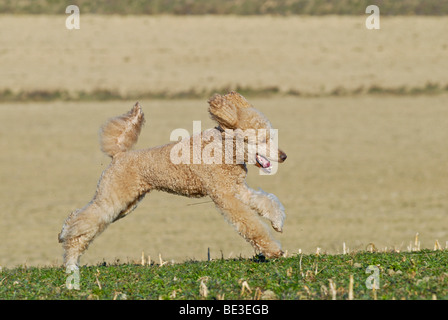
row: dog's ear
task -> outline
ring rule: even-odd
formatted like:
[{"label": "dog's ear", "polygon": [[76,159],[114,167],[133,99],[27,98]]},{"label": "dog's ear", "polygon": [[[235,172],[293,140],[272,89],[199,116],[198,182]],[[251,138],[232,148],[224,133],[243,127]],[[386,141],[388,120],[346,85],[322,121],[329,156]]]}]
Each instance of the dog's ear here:
[{"label": "dog's ear", "polygon": [[224,98],[238,108],[242,109],[246,108],[250,108],[253,107],[242,95],[234,91],[232,91],[230,92],[224,96]]},{"label": "dog's ear", "polygon": [[223,129],[234,129],[237,123],[238,117],[237,111],[235,106],[231,103],[224,98],[226,97],[216,94],[208,100],[209,106],[209,112],[212,119],[218,122]]},{"label": "dog's ear", "polygon": [[238,121],[238,109],[248,108],[252,107],[248,102],[243,96],[236,92],[231,92],[223,96],[216,94],[208,100],[209,106],[209,112],[212,119],[218,122],[223,129],[236,129]]}]

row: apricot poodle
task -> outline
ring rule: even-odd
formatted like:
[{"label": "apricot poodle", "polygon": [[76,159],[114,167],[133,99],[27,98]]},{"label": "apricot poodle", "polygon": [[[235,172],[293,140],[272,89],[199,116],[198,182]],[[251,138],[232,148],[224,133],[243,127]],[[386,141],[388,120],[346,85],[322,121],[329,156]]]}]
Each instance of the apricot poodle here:
[{"label": "apricot poodle", "polygon": [[107,226],[130,213],[149,191],[158,190],[194,198],[209,196],[223,215],[236,229],[238,233],[252,245],[256,252],[271,258],[283,255],[280,244],[271,238],[269,231],[258,215],[268,219],[275,230],[281,233],[285,216],[284,208],[275,195],[260,190],[253,190],[246,184],[247,164],[254,164],[267,173],[271,172],[274,164],[283,162],[287,155],[277,147],[273,134],[275,131],[267,118],[238,93],[232,92],[225,95],[215,95],[208,101],[210,117],[218,123],[217,127],[178,141],[152,148],[140,150],[130,150],[137,140],[144,122],[144,116],[138,101],[128,113],[111,119],[102,126],[100,133],[100,142],[102,151],[112,158],[111,164],[102,172],[94,197],[86,206],[71,213],[65,221],[57,238],[64,248],[64,265],[68,268],[78,268],[80,257],[90,244]]}]

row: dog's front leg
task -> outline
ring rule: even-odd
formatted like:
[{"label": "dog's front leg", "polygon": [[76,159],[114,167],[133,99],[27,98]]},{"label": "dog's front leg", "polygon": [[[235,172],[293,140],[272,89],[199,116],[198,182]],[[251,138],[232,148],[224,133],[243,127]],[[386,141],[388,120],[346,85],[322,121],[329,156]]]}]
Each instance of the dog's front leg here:
[{"label": "dog's front leg", "polygon": [[217,207],[228,221],[233,225],[241,236],[253,246],[256,252],[264,254],[266,257],[271,258],[279,257],[283,255],[280,244],[271,237],[267,228],[260,220],[255,211],[246,204],[240,200],[235,198],[232,194],[221,194],[217,195],[210,195]]},{"label": "dog's front leg", "polygon": [[246,185],[245,185],[240,188],[238,195],[236,194],[237,198],[238,198],[248,205],[254,210],[261,216],[267,219],[271,222],[272,227],[278,232],[282,232],[283,228],[284,221],[286,217],[284,207],[279,200],[274,194],[268,193],[261,189],[257,190],[252,189]]}]

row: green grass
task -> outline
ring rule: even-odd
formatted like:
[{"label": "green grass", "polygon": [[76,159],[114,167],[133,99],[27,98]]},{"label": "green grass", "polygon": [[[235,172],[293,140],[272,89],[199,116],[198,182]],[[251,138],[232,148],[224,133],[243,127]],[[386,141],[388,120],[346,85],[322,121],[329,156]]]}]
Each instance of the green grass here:
[{"label": "green grass", "polygon": [[[204,261],[191,261],[180,264],[150,265],[127,264],[86,266],[80,268],[79,290],[69,290],[66,286],[67,275],[62,267],[56,268],[19,267],[12,269],[4,269],[0,274],[0,299],[176,299],[184,300],[217,299],[278,299],[282,300],[299,299],[349,299],[350,278],[353,277],[353,299],[448,299],[448,250],[429,251],[423,250],[418,252],[386,253],[375,253],[363,252],[340,255],[296,255],[292,257],[270,260],[264,260],[260,258]],[[366,287],[366,281],[373,275],[365,271],[370,266],[378,267],[379,289],[375,290]]]},{"label": "green grass", "polygon": [[370,0],[340,0],[336,1],[324,0],[278,0],[274,1],[266,0],[181,0],[98,0],[94,1],[86,0],[75,0],[68,2],[64,0],[5,0],[0,3],[0,13],[31,14],[64,14],[66,6],[70,4],[78,5],[82,13],[105,14],[163,14],[186,15],[219,14],[252,15],[270,14],[275,15],[324,15],[331,14],[354,15],[364,15],[366,7],[373,4],[379,6],[382,15],[448,15],[448,2],[437,0],[396,0],[392,1]]}]

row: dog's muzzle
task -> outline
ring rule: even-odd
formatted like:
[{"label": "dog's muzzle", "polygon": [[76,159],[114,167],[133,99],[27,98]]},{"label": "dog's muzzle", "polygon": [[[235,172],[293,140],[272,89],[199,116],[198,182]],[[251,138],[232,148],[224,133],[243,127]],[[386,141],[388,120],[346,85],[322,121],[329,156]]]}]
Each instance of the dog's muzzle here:
[{"label": "dog's muzzle", "polygon": [[[256,166],[262,169],[267,173],[270,173],[272,169],[272,165],[270,160],[266,157],[258,153],[256,155]],[[283,151],[279,150],[278,153],[278,157],[276,160],[277,162],[282,163],[286,160],[287,156]]]},{"label": "dog's muzzle", "polygon": [[278,153],[278,161],[279,163],[283,163],[287,158],[286,152],[285,154],[283,151],[279,150]]}]

